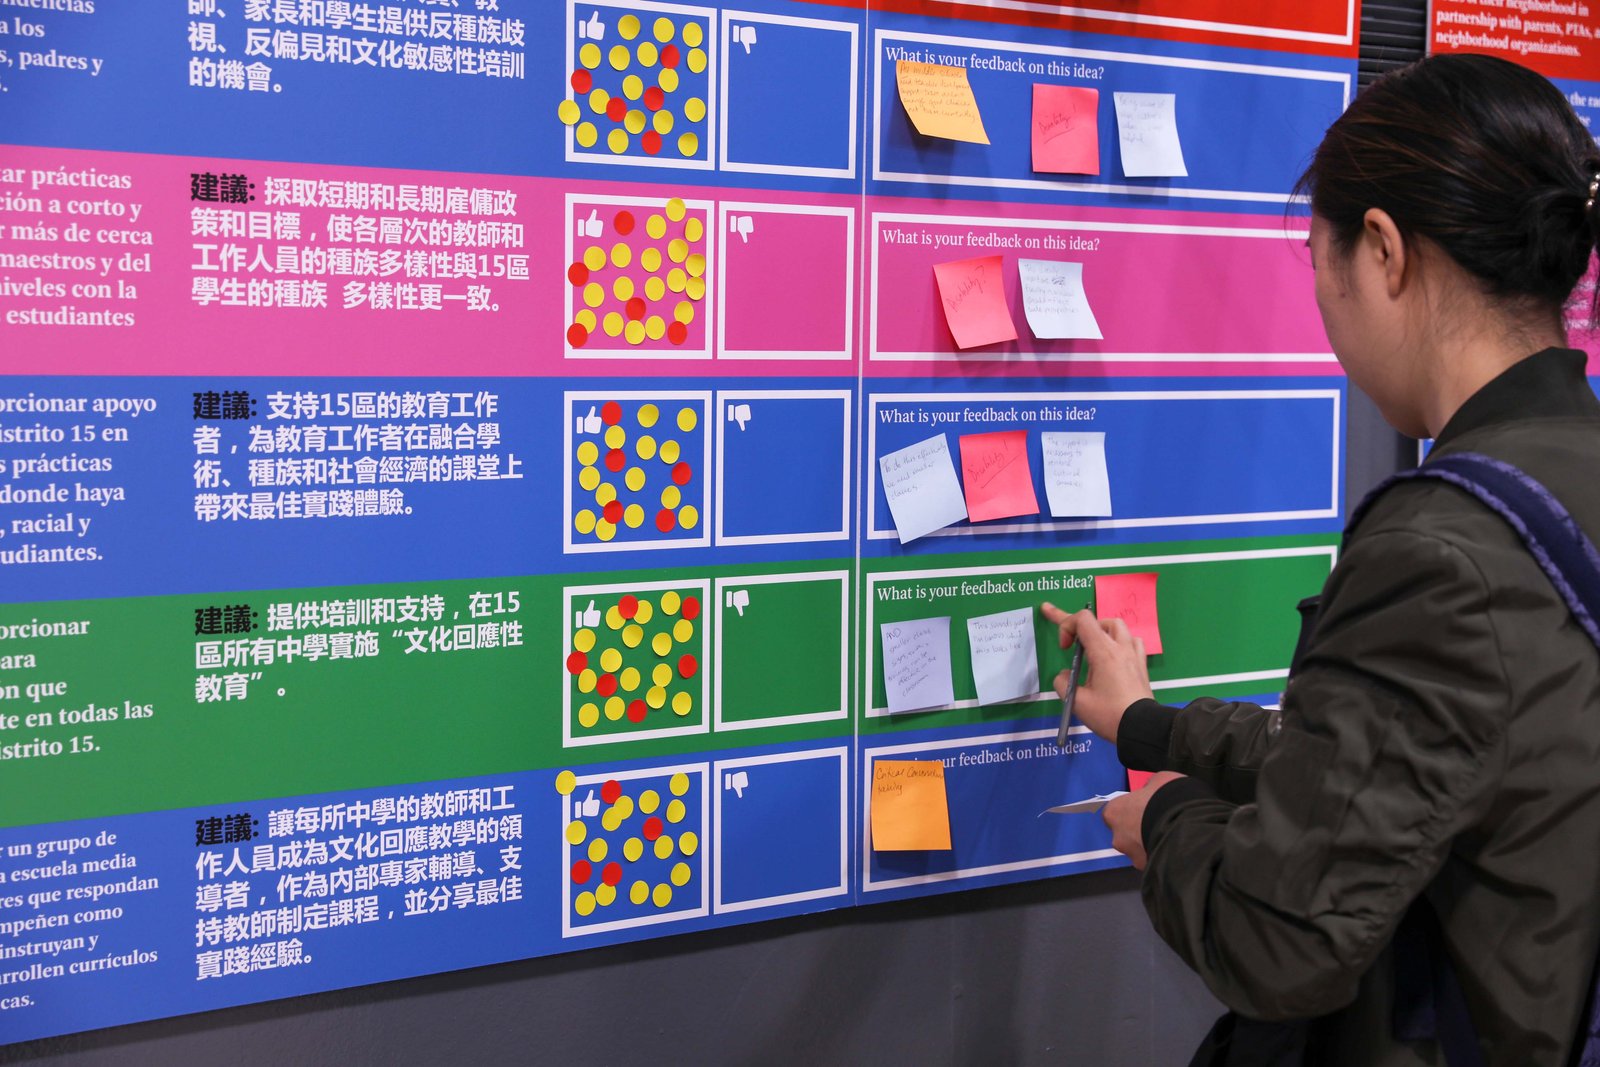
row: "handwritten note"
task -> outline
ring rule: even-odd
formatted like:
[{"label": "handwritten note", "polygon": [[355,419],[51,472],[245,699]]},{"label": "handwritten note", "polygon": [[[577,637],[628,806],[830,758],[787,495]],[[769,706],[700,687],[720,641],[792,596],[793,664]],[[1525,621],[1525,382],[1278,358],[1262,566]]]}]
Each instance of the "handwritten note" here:
[{"label": "handwritten note", "polygon": [[1015,339],[1017,334],[1005,297],[1002,258],[997,255],[936,264],[934,270],[947,323],[959,348],[968,349]]},{"label": "handwritten note", "polygon": [[1185,177],[1187,172],[1176,122],[1174,94],[1116,92],[1113,103],[1117,115],[1123,174],[1128,177]]},{"label": "handwritten note", "polygon": [[1102,334],[1083,287],[1083,263],[1021,259],[1018,262],[1026,319],[1035,336],[1042,339],[1102,339]]},{"label": "handwritten note", "polygon": [[941,434],[879,458],[879,463],[884,491],[901,543],[909,542],[967,517],[967,512],[945,435]]},{"label": "handwritten note", "polygon": [[1122,618],[1133,635],[1144,640],[1146,653],[1151,655],[1163,652],[1157,609],[1157,573],[1137,573],[1097,576],[1095,580],[1096,613],[1101,618]]},{"label": "handwritten note", "polygon": [[1098,89],[1035,83],[1033,87],[1032,114],[1032,170],[1045,173],[1099,174]]},{"label": "handwritten note", "polygon": [[950,618],[942,617],[881,624],[883,673],[889,711],[895,713],[922,710],[954,703],[949,634]]},{"label": "handwritten note", "polygon": [[1045,488],[1051,515],[1059,517],[1108,517],[1113,514],[1103,432],[1046,432],[1041,434]]},{"label": "handwritten note", "polygon": [[968,517],[975,522],[998,518],[1037,514],[1038,509],[1029,462],[1026,431],[1007,431],[961,436],[960,441],[962,472]]},{"label": "handwritten note", "polygon": [[873,781],[870,805],[871,815],[872,846],[875,851],[918,851],[949,850],[951,846],[948,800],[942,761],[910,761],[878,759],[873,762]]},{"label": "handwritten note", "polygon": [[925,136],[986,145],[990,144],[965,68],[900,60],[896,64],[896,76],[899,98],[916,130]]},{"label": "handwritten note", "polygon": [[1027,607],[971,618],[967,622],[972,668],[979,703],[984,705],[1037,696],[1040,691],[1033,611]]}]

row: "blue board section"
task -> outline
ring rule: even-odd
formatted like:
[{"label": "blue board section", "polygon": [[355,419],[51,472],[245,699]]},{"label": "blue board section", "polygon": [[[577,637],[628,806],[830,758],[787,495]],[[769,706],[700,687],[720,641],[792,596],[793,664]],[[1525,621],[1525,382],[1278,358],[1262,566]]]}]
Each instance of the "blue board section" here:
[{"label": "blue board section", "polygon": [[[855,165],[854,107],[861,83],[854,61],[859,52],[860,33],[857,24],[812,20],[796,22],[730,17],[730,45],[724,60],[727,70],[727,138],[723,164],[760,173],[762,168],[782,168],[786,173],[834,170],[846,177]],[[850,78],[816,79],[816,70],[853,71]]]},{"label": "blue board section", "polygon": [[786,539],[796,535],[842,535],[847,531],[851,424],[855,415],[849,394],[829,397],[728,397],[723,400],[737,418],[721,417],[724,509],[721,528],[726,537]]},{"label": "blue board section", "polygon": [[840,751],[770,762],[720,762],[718,898],[719,906],[752,907],[779,901],[836,896],[847,891],[848,824],[845,816],[848,778],[847,753]]},{"label": "blue board section", "polygon": [[1600,82],[1562,79],[1552,79],[1553,82],[1565,95],[1580,119],[1595,137],[1600,141]]}]

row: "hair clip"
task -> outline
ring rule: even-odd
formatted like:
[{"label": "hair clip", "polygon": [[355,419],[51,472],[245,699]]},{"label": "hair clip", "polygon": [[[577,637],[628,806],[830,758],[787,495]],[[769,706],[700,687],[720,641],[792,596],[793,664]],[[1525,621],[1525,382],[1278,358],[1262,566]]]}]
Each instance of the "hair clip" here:
[{"label": "hair clip", "polygon": [[1600,196],[1600,173],[1596,173],[1592,175],[1588,188],[1588,197],[1585,207],[1585,211],[1592,211],[1595,207],[1597,196]]}]

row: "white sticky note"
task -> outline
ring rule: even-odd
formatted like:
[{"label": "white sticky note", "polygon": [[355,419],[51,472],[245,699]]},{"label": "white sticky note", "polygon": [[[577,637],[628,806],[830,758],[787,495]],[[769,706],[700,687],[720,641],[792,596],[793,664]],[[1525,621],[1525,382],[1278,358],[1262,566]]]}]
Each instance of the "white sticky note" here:
[{"label": "white sticky note", "polygon": [[1098,811],[1111,801],[1119,797],[1127,795],[1126,791],[1115,791],[1108,794],[1098,794],[1090,798],[1076,802],[1048,808],[1041,812],[1040,816],[1047,813],[1064,814],[1090,813]]},{"label": "white sticky note", "polygon": [[1103,335],[1091,308],[1083,286],[1083,263],[1047,260],[1018,259],[1026,319],[1034,335],[1042,339],[1101,339]]},{"label": "white sticky note", "polygon": [[1130,93],[1118,92],[1113,95],[1118,124],[1123,174],[1128,177],[1187,177],[1187,172],[1175,118],[1175,93]]},{"label": "white sticky note", "polygon": [[889,711],[893,713],[921,710],[949,705],[954,701],[949,637],[950,617],[933,618],[882,624],[883,673]]},{"label": "white sticky note", "polygon": [[1044,483],[1051,515],[1058,517],[1109,517],[1113,514],[1103,432],[1046,432],[1041,433]]},{"label": "white sticky note", "polygon": [[971,618],[967,622],[972,667],[979,704],[986,705],[1035,696],[1040,692],[1033,613],[1028,607]]},{"label": "white sticky note", "polygon": [[880,457],[879,463],[884,491],[901,543],[906,543],[967,518],[965,500],[957,478],[946,436],[942,434]]}]

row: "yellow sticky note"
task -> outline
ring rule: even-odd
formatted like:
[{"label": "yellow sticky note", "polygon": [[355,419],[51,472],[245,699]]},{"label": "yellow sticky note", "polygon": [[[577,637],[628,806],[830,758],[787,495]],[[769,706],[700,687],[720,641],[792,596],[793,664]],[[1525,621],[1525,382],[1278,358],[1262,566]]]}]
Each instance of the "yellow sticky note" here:
[{"label": "yellow sticky note", "polygon": [[948,803],[945,785],[944,766],[941,761],[880,760],[874,760],[871,803],[872,848],[877,851],[949,850],[951,846]]},{"label": "yellow sticky note", "polygon": [[917,131],[926,136],[986,145],[990,144],[965,68],[901,60],[896,63],[896,77],[900,100]]}]

